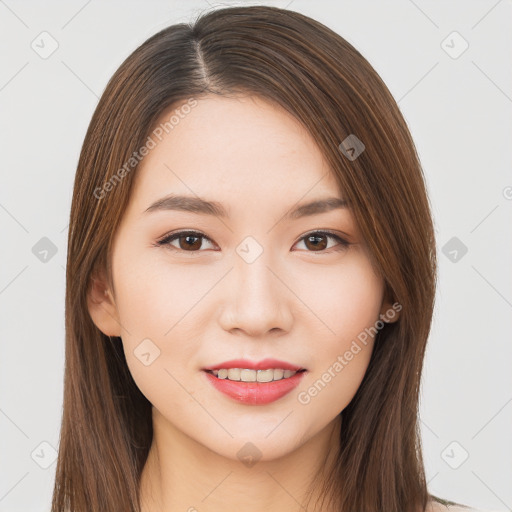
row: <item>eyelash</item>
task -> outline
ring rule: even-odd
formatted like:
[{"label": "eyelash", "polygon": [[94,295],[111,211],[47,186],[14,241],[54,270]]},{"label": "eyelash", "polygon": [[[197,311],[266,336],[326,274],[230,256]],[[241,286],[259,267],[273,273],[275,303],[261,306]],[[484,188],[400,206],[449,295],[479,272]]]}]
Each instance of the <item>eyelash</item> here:
[{"label": "eyelash", "polygon": [[[183,236],[190,235],[204,239],[212,242],[212,240],[201,232],[191,231],[180,231],[178,232],[169,234],[155,243],[156,247],[167,246],[172,250],[182,252],[194,253],[202,251],[187,251],[170,245],[171,242]],[[324,249],[320,251],[306,251],[314,254],[317,253],[321,253],[338,252],[346,249],[352,244],[347,241],[335,233],[327,230],[321,230],[319,231],[313,231],[308,233],[299,239],[297,243],[313,235],[324,235],[334,239],[339,242],[339,247],[332,250],[334,248],[328,249]]]}]

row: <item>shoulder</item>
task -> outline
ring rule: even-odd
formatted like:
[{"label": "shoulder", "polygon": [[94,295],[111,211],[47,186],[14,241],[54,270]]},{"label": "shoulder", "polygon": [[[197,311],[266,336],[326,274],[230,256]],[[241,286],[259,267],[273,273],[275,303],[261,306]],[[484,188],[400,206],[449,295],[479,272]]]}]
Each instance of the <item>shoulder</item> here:
[{"label": "shoulder", "polygon": [[446,502],[444,503],[432,500],[428,504],[424,512],[497,512],[492,510],[477,509],[470,506],[461,504],[457,504],[453,502],[449,502],[445,500],[442,500]]}]

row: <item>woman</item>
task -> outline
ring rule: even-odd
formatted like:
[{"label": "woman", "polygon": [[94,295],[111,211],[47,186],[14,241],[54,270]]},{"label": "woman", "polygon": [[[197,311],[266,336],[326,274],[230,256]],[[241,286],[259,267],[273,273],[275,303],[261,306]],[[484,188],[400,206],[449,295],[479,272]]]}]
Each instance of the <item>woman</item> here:
[{"label": "woman", "polygon": [[434,231],[422,170],[408,128],[391,94],[374,69],[348,42],[318,22],[292,11],[259,6],[228,8],[204,14],[192,26],[177,24],[154,35],[132,53],[111,78],[95,112],[84,141],[76,175],[69,228],[66,303],[66,361],[64,410],[52,511],[296,511],[460,511],[456,505],[433,496],[427,491],[418,426],[418,398],[424,354],[432,317],[436,280]]}]

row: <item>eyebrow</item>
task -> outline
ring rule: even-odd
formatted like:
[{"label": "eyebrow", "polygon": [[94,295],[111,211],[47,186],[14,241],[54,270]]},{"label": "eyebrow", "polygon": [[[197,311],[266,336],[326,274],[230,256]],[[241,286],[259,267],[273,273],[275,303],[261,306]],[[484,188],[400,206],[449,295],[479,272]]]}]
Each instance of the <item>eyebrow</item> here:
[{"label": "eyebrow", "polygon": [[[184,211],[223,218],[228,218],[229,214],[221,203],[191,196],[175,195],[171,194],[156,201],[147,208],[144,213],[148,213],[158,211]],[[348,203],[343,199],[336,197],[319,198],[309,203],[296,206],[285,215],[284,218],[294,220],[305,217],[328,212],[335,209],[346,208]]]}]

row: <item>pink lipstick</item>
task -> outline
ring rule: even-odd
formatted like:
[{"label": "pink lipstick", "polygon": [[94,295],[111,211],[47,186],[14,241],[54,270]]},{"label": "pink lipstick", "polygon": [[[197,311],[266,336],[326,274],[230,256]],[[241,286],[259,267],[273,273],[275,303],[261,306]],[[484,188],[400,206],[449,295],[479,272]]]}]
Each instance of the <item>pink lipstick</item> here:
[{"label": "pink lipstick", "polygon": [[257,362],[242,359],[238,359],[217,364],[203,369],[205,375],[209,382],[219,391],[231,398],[241,403],[251,405],[264,405],[278,400],[296,388],[302,379],[306,370],[300,366],[274,359],[267,359]]}]

